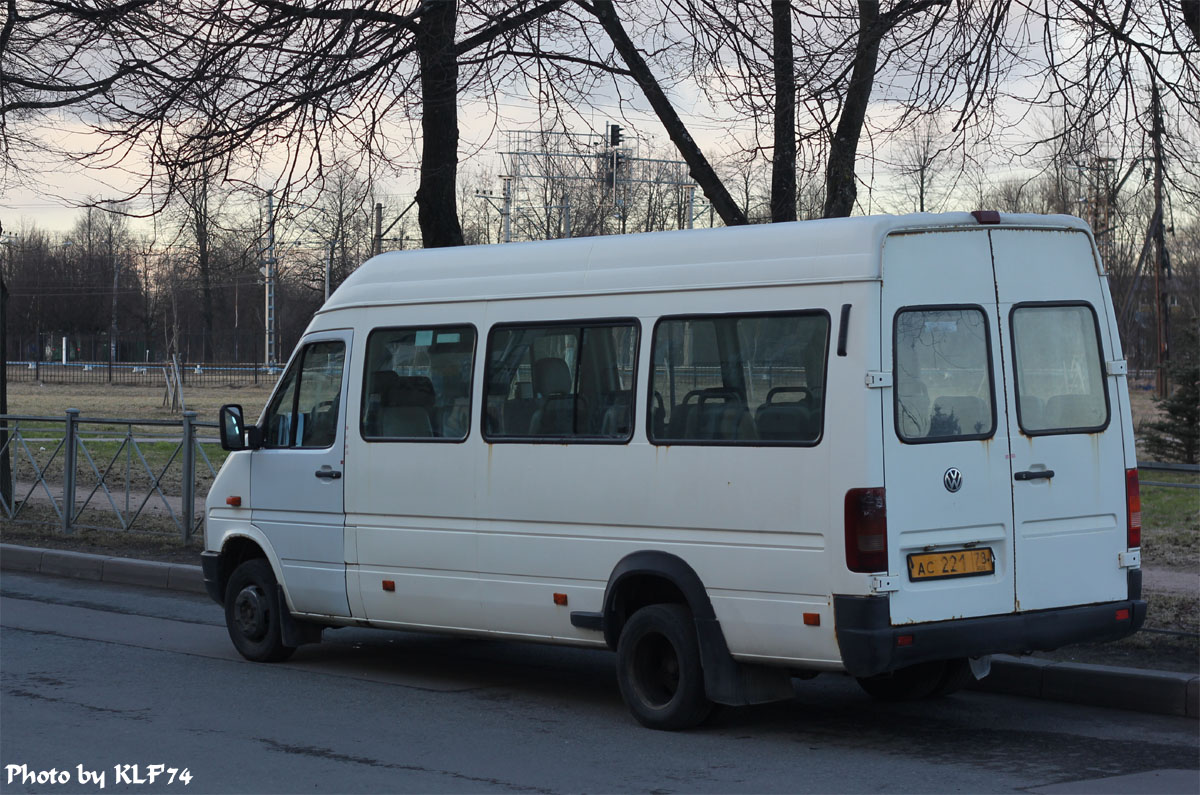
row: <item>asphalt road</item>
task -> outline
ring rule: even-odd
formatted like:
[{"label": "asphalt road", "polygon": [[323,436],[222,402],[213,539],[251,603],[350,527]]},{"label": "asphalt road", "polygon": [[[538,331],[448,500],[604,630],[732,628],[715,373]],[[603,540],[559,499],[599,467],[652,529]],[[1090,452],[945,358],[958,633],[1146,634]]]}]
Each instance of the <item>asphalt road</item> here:
[{"label": "asphalt road", "polygon": [[[104,773],[105,792],[1012,792],[1200,792],[1198,723],[1193,719],[1148,715],[972,692],[918,704],[878,705],[846,677],[829,675],[797,684],[792,702],[720,712],[701,730],[670,735],[638,728],[620,703],[611,654],[450,637],[351,630],[327,631],[325,644],[301,649],[288,664],[266,665],[243,662],[232,650],[217,606],[202,596],[6,572],[0,580],[0,792],[99,792],[95,779],[81,785],[79,771]],[[22,783],[22,773],[47,775],[55,769],[68,783]],[[148,782],[153,763],[165,768]]]}]

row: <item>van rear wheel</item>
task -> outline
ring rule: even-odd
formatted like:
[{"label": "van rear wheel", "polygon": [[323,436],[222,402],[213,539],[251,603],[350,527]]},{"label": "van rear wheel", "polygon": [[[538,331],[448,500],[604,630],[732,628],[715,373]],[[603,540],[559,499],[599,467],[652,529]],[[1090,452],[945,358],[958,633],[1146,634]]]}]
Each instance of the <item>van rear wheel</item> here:
[{"label": "van rear wheel", "polygon": [[245,561],[235,569],[227,584],[224,603],[227,628],[235,648],[246,659],[257,662],[280,662],[291,656],[295,648],[284,644],[282,639],[279,597],[276,579],[268,561],[261,558]]},{"label": "van rear wheel", "polygon": [[952,694],[967,687],[975,678],[968,658],[959,658],[946,661],[946,671],[939,683],[930,696],[935,698]]},{"label": "van rear wheel", "polygon": [[648,728],[663,730],[678,730],[696,726],[707,717],[713,706],[706,695],[695,625],[690,611],[680,604],[656,604],[639,609],[624,625],[618,643],[618,682],[624,699],[636,720]]},{"label": "van rear wheel", "polygon": [[882,701],[912,701],[934,696],[948,675],[947,661],[938,660],[918,664],[870,677],[861,677],[857,679],[860,686],[875,699]]}]

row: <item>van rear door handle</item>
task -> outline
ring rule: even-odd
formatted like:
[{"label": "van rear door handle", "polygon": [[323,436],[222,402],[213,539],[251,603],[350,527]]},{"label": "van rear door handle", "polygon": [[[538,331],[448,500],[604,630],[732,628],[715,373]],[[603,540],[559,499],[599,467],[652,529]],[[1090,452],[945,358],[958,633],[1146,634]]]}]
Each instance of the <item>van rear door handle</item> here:
[{"label": "van rear door handle", "polygon": [[1026,481],[1040,479],[1052,479],[1056,473],[1052,470],[1039,470],[1037,471],[1022,471],[1014,473],[1014,479],[1018,481]]},{"label": "van rear door handle", "polygon": [[316,477],[326,479],[337,479],[341,478],[342,472],[329,469],[322,469],[315,472]]}]

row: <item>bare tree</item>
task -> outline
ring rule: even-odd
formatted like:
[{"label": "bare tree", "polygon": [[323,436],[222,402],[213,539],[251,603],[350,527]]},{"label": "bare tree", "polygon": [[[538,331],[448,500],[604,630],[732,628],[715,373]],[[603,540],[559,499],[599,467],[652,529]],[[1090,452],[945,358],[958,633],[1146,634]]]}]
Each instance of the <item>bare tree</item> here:
[{"label": "bare tree", "polygon": [[901,189],[913,210],[926,213],[928,206],[936,204],[937,196],[935,185],[944,169],[941,160],[943,150],[935,119],[926,119],[909,131],[897,153],[896,172],[901,182]]},{"label": "bare tree", "polygon": [[567,0],[424,0],[416,5],[402,0],[259,0],[233,5],[216,0],[137,0],[122,5],[101,0],[101,10],[40,0],[8,0],[10,13],[0,34],[0,77],[7,143],[17,116],[73,104],[86,111],[107,143],[85,156],[86,162],[136,168],[139,157],[149,163],[142,188],[164,182],[177,191],[201,163],[225,180],[261,165],[282,147],[288,152],[283,181],[288,188],[318,180],[328,164],[325,153],[347,142],[367,160],[387,160],[393,123],[420,116],[423,165],[417,195],[422,231],[427,247],[462,243],[454,202],[458,151],[459,63],[493,64],[511,55],[522,28],[562,7]]}]

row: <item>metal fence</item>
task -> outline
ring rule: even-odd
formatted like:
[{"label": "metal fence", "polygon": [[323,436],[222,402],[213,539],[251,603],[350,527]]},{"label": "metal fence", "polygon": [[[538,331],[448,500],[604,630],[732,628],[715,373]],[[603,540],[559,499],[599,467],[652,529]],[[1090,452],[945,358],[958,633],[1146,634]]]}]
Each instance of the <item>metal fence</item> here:
[{"label": "metal fence", "polygon": [[[71,361],[67,363],[36,361],[8,362],[7,374],[9,383],[23,382],[67,384],[110,384],[144,386],[163,386],[168,378],[171,364],[126,362],[118,363]],[[191,363],[180,363],[180,379],[184,386],[226,386],[271,385],[276,381],[281,370],[279,366],[271,367],[255,363]]]},{"label": "metal fence", "polygon": [[[1145,462],[1138,463],[1138,469],[1153,472],[1167,472],[1183,474],[1200,474],[1200,464]],[[1154,481],[1141,479],[1139,475],[1139,485],[1196,489],[1200,489],[1200,483],[1190,483],[1166,481]]]},{"label": "metal fence", "polygon": [[0,461],[8,461],[7,472],[0,471],[0,513],[7,521],[32,524],[56,523],[67,535],[80,528],[176,532],[189,541],[203,520],[202,500],[218,469],[208,451],[220,451],[217,438],[200,436],[217,424],[196,422],[196,412],[186,411],[180,421],[81,417],[78,409],[68,409],[64,417],[0,415]]},{"label": "metal fence", "polygon": [[[0,415],[0,461],[9,461],[8,472],[0,464],[0,514],[6,521],[33,524],[55,523],[67,535],[77,529],[112,529],[179,534],[187,542],[203,523],[203,500],[223,458],[216,435],[217,424],[196,422],[196,412],[184,412],[181,420],[159,420],[82,417],[77,409],[69,409],[63,417]],[[1199,465],[1141,462],[1138,468],[1147,472],[1200,473]],[[1200,483],[1141,480],[1141,485],[1199,489]]]}]

